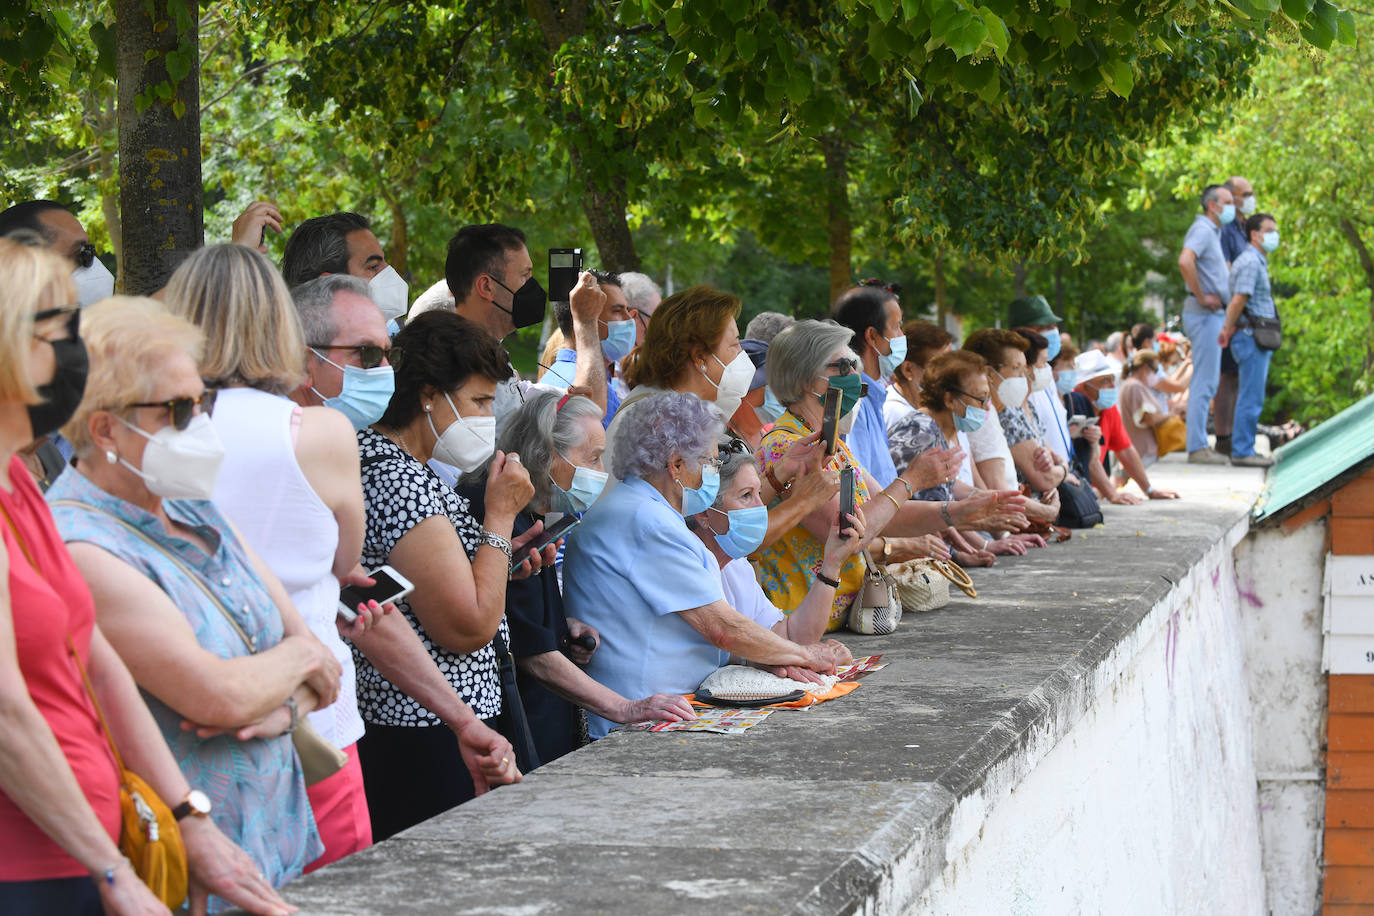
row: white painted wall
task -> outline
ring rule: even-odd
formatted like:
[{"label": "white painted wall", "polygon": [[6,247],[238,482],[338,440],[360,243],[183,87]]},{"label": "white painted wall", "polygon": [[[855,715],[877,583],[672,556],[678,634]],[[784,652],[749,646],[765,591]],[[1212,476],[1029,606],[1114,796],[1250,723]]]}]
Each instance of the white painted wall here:
[{"label": "white painted wall", "polygon": [[1237,587],[1241,603],[1260,803],[1264,865],[1269,911],[1277,916],[1308,916],[1320,908],[1320,866],[1324,800],[1321,736],[1326,704],[1326,683],[1321,671],[1323,598],[1322,593],[1326,524],[1325,520],[1308,525],[1289,536],[1276,527],[1253,531],[1236,550]]},{"label": "white painted wall", "polygon": [[1096,701],[1060,741],[1047,749],[1033,737],[1026,752],[1042,758],[1027,771],[1026,761],[1008,761],[957,806],[947,848],[948,864],[913,907],[915,913],[957,914],[1166,913],[1255,914],[1265,912],[1259,820],[1239,604],[1232,550],[1245,528],[1242,522],[1223,543],[1218,543],[1118,647],[1113,656],[1089,675]]}]

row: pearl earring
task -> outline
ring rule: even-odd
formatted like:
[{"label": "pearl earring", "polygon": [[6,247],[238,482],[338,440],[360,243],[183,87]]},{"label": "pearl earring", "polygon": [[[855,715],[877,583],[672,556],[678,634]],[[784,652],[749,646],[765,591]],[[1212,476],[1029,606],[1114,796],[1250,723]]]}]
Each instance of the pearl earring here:
[{"label": "pearl earring", "polygon": [[112,465],[117,463],[118,457],[115,451],[111,449],[106,449],[105,455],[107,462]]},{"label": "pearl earring", "polygon": [[423,408],[426,413],[430,413],[432,408],[431,409],[431,405],[427,404]]}]

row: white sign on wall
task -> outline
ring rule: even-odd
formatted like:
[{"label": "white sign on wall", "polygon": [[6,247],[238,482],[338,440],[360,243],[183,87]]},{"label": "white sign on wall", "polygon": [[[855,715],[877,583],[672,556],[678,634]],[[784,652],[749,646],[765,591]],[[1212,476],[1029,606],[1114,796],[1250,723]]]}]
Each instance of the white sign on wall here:
[{"label": "white sign on wall", "polygon": [[1327,554],[1324,575],[1324,632],[1323,669],[1334,674],[1374,674],[1374,556],[1336,556]]}]

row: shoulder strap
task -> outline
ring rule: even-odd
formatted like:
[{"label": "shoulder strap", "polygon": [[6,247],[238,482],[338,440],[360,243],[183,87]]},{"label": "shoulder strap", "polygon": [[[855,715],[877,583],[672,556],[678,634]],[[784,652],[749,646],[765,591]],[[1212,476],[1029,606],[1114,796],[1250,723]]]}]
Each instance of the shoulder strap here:
[{"label": "shoulder strap", "polygon": [[[86,691],[92,703],[105,738],[110,748],[121,775],[125,769],[100,705],[85,667],[81,660],[73,639],[69,631],[66,634],[69,650],[81,676]],[[21,550],[36,573],[42,578],[46,579],[13,519],[4,505],[0,502],[0,514],[3,514]]]},{"label": "shoulder strap", "polygon": [[212,603],[218,608],[251,653],[257,653],[256,641],[246,633],[224,604],[203,581],[200,576],[191,569],[177,556],[132,524],[96,506],[76,500],[61,499],[50,503],[54,507],[58,506],[79,508],[100,512],[120,525],[173,562],[189,579],[195,583]]}]

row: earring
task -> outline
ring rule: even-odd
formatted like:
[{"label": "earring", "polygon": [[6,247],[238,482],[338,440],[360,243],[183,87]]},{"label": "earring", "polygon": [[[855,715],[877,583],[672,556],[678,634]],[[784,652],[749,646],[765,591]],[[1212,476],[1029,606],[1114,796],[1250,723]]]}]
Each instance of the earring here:
[{"label": "earring", "polygon": [[423,407],[425,413],[430,413],[432,409],[431,405],[427,404]]},{"label": "earring", "polygon": [[112,465],[117,463],[118,459],[116,452],[112,449],[106,449],[105,455],[107,462]]}]

